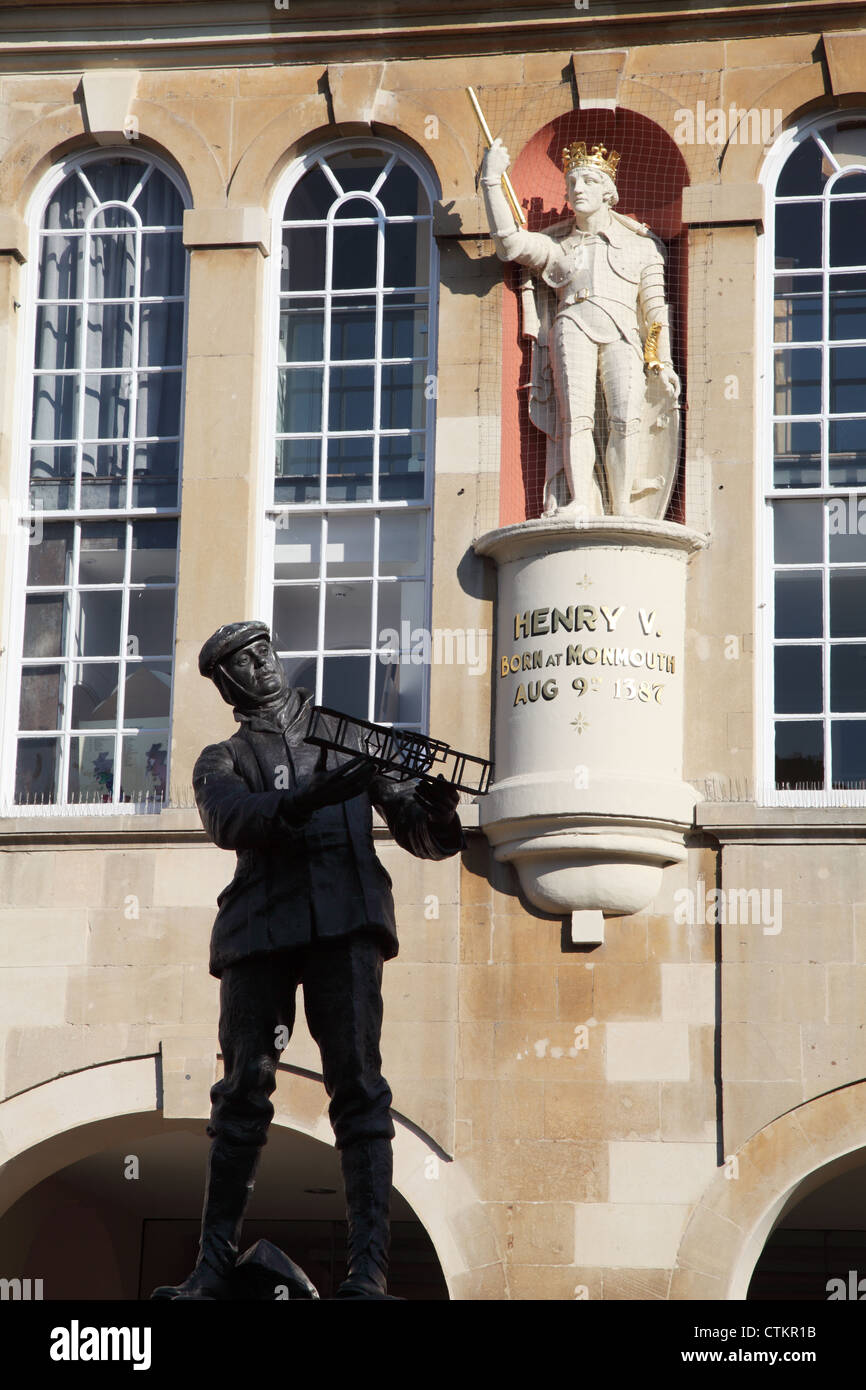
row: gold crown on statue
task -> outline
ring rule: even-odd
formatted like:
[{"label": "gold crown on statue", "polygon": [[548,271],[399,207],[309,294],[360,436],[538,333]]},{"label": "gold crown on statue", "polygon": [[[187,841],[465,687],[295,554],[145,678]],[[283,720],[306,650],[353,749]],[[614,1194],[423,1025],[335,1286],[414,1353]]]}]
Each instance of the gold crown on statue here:
[{"label": "gold crown on statue", "polygon": [[598,144],[593,145],[591,154],[587,153],[586,143],[582,141],[573,143],[563,149],[563,171],[566,176],[577,167],[593,168],[608,175],[615,184],[617,169],[621,155],[614,151],[608,152],[605,146]]}]

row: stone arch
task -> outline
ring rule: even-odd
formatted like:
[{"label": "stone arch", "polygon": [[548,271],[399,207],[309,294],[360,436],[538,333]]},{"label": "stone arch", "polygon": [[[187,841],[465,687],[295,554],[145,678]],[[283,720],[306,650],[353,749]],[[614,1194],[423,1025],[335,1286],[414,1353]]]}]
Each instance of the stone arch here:
[{"label": "stone arch", "polygon": [[[76,104],[55,111],[33,123],[6,152],[0,164],[0,200],[25,218],[30,199],[44,176],[51,167],[68,155],[100,148],[92,134],[85,129],[81,107]],[[179,171],[189,189],[194,207],[216,207],[225,203],[225,185],[212,150],[200,134],[190,125],[155,103],[135,100],[130,110],[139,120],[140,138],[130,144],[130,151],[158,154]]]},{"label": "stone arch", "polygon": [[[161,1132],[164,1122],[160,1058],[156,1055],[111,1061],[46,1081],[0,1103],[0,1215],[45,1178],[91,1153],[93,1124],[114,1121],[125,1139],[132,1127],[140,1138]],[[502,1262],[494,1228],[461,1162],[450,1160],[437,1143],[405,1117],[395,1113],[394,1186],[412,1207],[432,1241],[452,1298],[471,1297],[483,1272],[488,1288],[491,1268],[501,1270]],[[333,1146],[333,1136],[327,1116],[327,1101],[319,1076],[283,1066],[278,1068],[274,1124]]]},{"label": "stone arch", "polygon": [[768,151],[783,129],[788,127],[793,120],[812,113],[825,102],[831,110],[829,97],[820,65],[816,64],[795,71],[753,96],[749,107],[782,111],[782,125],[766,145],[756,142],[728,143],[723,152],[721,174],[723,183],[755,183],[759,181],[761,167]]},{"label": "stone arch", "polygon": [[751,1275],[773,1227],[804,1183],[821,1167],[866,1146],[866,1079],[806,1102],[778,1118],[750,1137],[719,1171],[693,1211],[681,1241],[670,1290],[671,1299],[745,1300]]}]

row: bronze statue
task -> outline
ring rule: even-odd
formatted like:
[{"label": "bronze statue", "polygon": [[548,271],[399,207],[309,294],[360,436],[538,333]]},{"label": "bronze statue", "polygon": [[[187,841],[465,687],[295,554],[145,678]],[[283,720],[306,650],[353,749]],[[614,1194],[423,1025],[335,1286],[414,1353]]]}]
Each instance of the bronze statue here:
[{"label": "bronze statue", "polygon": [[303,984],[306,1018],[321,1053],[324,1082],[345,1184],[348,1225],[348,1271],[337,1298],[384,1298],[387,1284],[392,1156],[391,1091],[381,1073],[382,967],[398,950],[390,879],[374,852],[371,806],[378,807],[399,845],[420,858],[441,859],[459,852],[464,840],[456,809],[458,793],[442,780],[393,782],[362,755],[347,759],[303,741],[313,697],[307,690],[290,688],[265,623],[243,622],[224,625],[202,647],[198,667],[232,706],[240,727],[229,740],[205,748],[195,765],[193,783],[201,819],[214,844],[238,852],[235,878],[220,895],[211,943],[210,972],[221,980],[219,1037],[225,1076],[211,1088],[210,1150],[199,1254],[194,1271],[180,1286],[156,1289],[155,1299],[229,1299],[241,1225],[273,1110],[271,1102],[278,1055],[294,1028],[296,985]]}]

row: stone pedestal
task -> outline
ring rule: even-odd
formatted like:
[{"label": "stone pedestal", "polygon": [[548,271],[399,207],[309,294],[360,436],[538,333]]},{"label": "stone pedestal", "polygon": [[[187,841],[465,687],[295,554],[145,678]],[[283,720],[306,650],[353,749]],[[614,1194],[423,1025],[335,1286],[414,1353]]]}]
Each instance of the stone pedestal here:
[{"label": "stone pedestal", "polygon": [[537,519],[491,532],[475,541],[476,552],[492,557],[498,568],[494,783],[481,804],[481,824],[499,860],[514,862],[525,896],[538,908],[557,915],[572,914],[575,940],[602,940],[602,914],[625,915],[644,909],[660,888],[663,866],[685,859],[683,833],[691,823],[696,794],[682,779],[685,588],[688,555],[705,543],[701,535],[675,523],[600,516],[575,522]]}]

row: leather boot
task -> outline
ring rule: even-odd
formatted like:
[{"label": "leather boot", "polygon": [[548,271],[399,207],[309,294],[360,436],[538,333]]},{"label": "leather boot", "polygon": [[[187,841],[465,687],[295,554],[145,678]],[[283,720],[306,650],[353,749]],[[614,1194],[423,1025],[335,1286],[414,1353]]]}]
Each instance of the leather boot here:
[{"label": "leather boot", "polygon": [[390,1202],[392,1182],[392,1147],[390,1139],[378,1138],[353,1144],[340,1151],[346,1198],[348,1227],[347,1277],[337,1291],[336,1298],[375,1299],[388,1298],[387,1289],[388,1258],[390,1243]]},{"label": "leather boot", "polygon": [[245,1209],[253,1189],[253,1182],[260,1154],[258,1148],[231,1148],[218,1138],[212,1142],[209,1157],[198,1259],[194,1271],[178,1286],[159,1286],[150,1297],[156,1300],[190,1299],[205,1300],[228,1300],[231,1296],[231,1280],[238,1254],[238,1242]]}]

